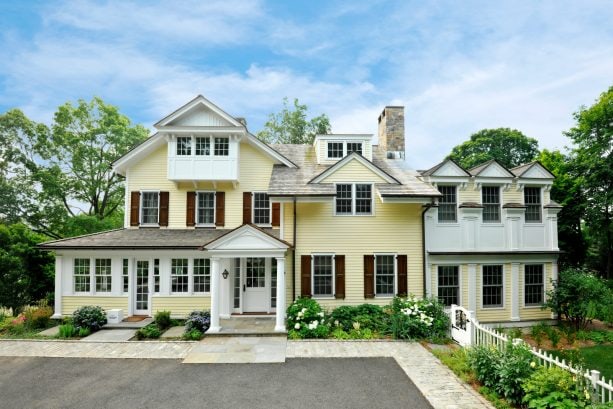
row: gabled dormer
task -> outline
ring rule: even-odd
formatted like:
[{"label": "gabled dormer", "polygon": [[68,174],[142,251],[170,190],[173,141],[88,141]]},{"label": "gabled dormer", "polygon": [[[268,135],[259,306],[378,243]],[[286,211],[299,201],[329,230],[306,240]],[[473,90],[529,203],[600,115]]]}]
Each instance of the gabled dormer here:
[{"label": "gabled dormer", "polygon": [[354,152],[359,154],[372,162],[372,134],[329,134],[327,135],[317,135],[314,141],[314,145],[317,157],[317,163],[327,165],[334,164],[345,157]]}]

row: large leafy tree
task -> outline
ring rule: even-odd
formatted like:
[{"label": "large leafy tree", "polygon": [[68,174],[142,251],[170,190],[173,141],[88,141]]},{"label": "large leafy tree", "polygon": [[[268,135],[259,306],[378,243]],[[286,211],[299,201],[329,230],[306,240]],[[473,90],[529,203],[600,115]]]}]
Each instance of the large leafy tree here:
[{"label": "large leafy tree", "polygon": [[537,140],[526,136],[518,130],[506,128],[498,128],[496,129],[487,129],[481,130],[471,135],[470,139],[454,147],[448,158],[453,159],[466,169],[470,169],[491,159],[495,159],[508,168],[511,168],[532,161],[537,157],[539,153]]},{"label": "large leafy tree", "polygon": [[293,107],[288,106],[288,99],[284,97],[283,108],[280,113],[271,113],[262,130],[257,133],[257,137],[265,142],[270,143],[297,144],[312,144],[316,135],[321,134],[328,134],[331,130],[330,121],[326,114],[320,115],[307,120],[307,105],[298,103],[298,99],[294,99],[293,103]]},{"label": "large leafy tree", "polygon": [[606,278],[613,278],[613,225],[612,220],[613,214],[613,85],[597,99],[594,105],[588,108],[583,106],[574,115],[577,124],[565,133],[574,143],[573,156],[573,164],[577,174],[581,176],[581,185],[587,201],[584,214],[585,222],[593,241],[592,252],[594,256],[592,263]]}]

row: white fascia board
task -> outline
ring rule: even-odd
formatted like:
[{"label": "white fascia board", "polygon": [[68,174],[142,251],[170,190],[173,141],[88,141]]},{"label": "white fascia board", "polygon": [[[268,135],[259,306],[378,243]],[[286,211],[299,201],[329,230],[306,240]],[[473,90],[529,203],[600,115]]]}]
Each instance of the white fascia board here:
[{"label": "white fascia board", "polygon": [[230,115],[201,95],[199,95],[175,111],[154,124],[154,127],[158,128],[158,129],[175,120],[183,115],[191,109],[199,104],[203,105],[233,125],[239,127],[243,127],[243,125]]},{"label": "white fascia board", "polygon": [[284,156],[275,150],[267,144],[260,140],[254,135],[248,132],[247,131],[245,141],[251,145],[259,149],[270,157],[282,164],[283,164],[291,168],[297,168],[297,166],[292,162]]},{"label": "white fascia board", "polygon": [[514,178],[510,177],[482,177],[476,176],[473,181],[477,184],[484,184],[499,185],[510,184],[512,183]]},{"label": "white fascia board", "polygon": [[259,251],[266,250],[271,250],[286,249],[290,247],[280,240],[273,237],[265,233],[250,225],[244,225],[231,232],[205,245],[204,249],[208,251],[218,250],[231,251],[243,250],[243,249],[230,248],[224,249],[223,247],[227,245],[238,238],[247,236],[256,237],[261,243],[265,243],[271,247],[267,248],[246,248],[245,250],[255,250]]},{"label": "white fascia board", "polygon": [[158,132],[166,134],[184,133],[193,134],[197,134],[222,133],[243,134],[246,132],[244,127],[240,126],[221,127],[205,126],[163,126],[165,127],[160,127]]},{"label": "white fascia board", "polygon": [[429,182],[438,184],[442,183],[449,184],[456,184],[458,185],[468,183],[470,180],[470,176],[429,176],[423,178]]},{"label": "white fascia board", "polygon": [[294,196],[275,196],[273,195],[269,197],[272,202],[287,203],[293,203],[295,197],[296,202],[303,203],[325,203],[334,201],[335,195],[331,194],[332,195],[310,196],[302,196],[298,195]]},{"label": "white fascia board", "polygon": [[357,153],[353,152],[327,169],[323,172],[314,178],[308,183],[319,183],[339,170],[352,161],[356,160],[362,164],[374,173],[382,178],[391,184],[400,184],[400,182],[379,168],[367,159]]},{"label": "white fascia board", "polygon": [[378,190],[377,194],[382,203],[415,203],[428,204],[432,203],[433,199],[432,197],[426,197],[404,196],[382,196]]},{"label": "white fascia board", "polygon": [[316,135],[314,140],[370,140],[373,136],[373,134],[327,134],[323,135]]}]

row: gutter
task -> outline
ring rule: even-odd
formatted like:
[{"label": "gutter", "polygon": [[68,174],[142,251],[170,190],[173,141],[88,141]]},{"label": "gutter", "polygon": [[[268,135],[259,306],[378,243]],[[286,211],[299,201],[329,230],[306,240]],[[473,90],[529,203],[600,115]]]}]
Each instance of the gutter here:
[{"label": "gutter", "polygon": [[422,278],[423,286],[422,290],[423,292],[423,298],[427,297],[426,288],[427,288],[426,281],[427,273],[426,275],[427,263],[426,243],[425,224],[425,214],[428,210],[434,206],[434,199],[430,204],[426,204],[422,213],[422,256],[423,272],[422,270],[423,280]]},{"label": "gutter", "polygon": [[293,260],[292,269],[292,301],[296,301],[296,246],[297,230],[296,232],[297,224],[296,220],[297,216],[296,201],[296,196],[294,196],[293,199],[293,240],[293,252],[292,256]]}]

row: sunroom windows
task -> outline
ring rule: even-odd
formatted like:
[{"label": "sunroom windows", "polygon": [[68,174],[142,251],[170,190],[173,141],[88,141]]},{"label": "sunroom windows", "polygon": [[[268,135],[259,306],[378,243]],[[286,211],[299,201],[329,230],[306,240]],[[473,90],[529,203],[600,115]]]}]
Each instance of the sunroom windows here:
[{"label": "sunroom windows", "polygon": [[[218,137],[204,136],[198,137],[182,136],[176,138],[176,156],[191,156],[193,153],[196,156],[209,156],[212,154],[216,156],[229,156],[229,147],[230,145],[228,137]],[[214,149],[210,149],[212,145]]]},{"label": "sunroom windows", "polygon": [[373,211],[373,199],[372,184],[337,184],[336,186],[337,192],[335,206],[335,215],[372,215]]}]

